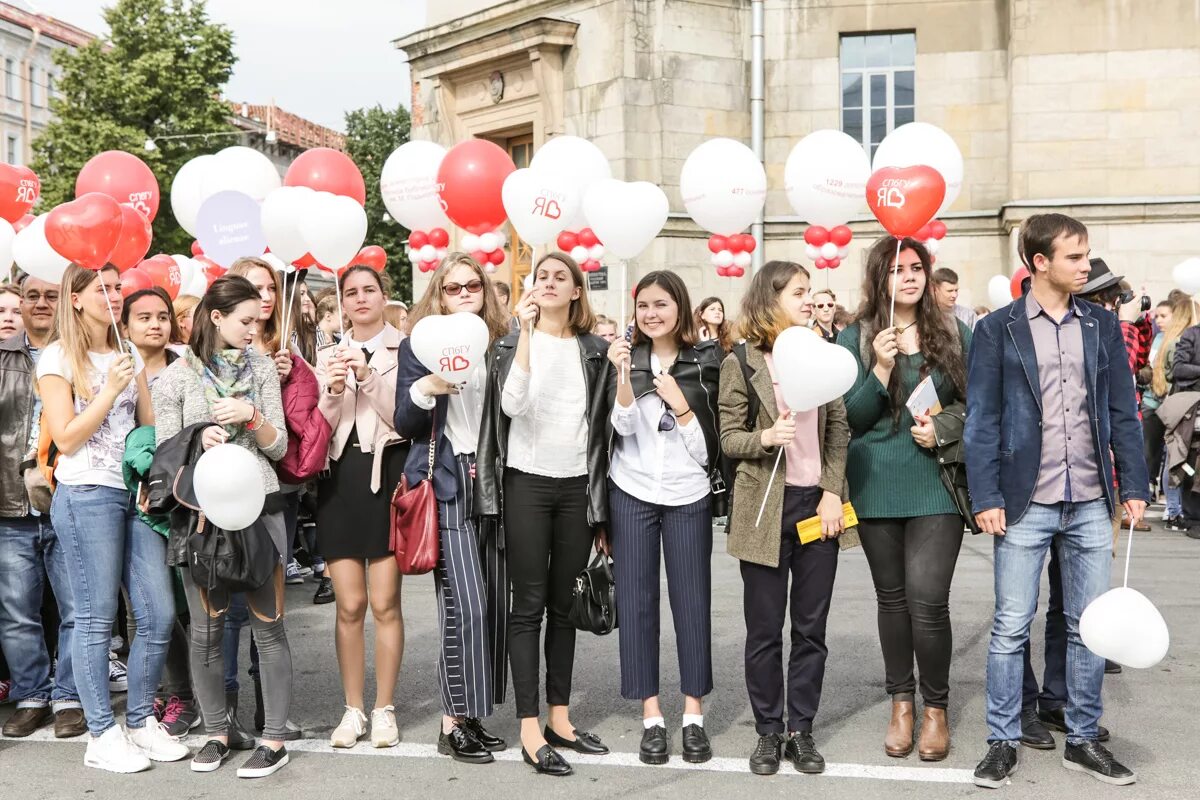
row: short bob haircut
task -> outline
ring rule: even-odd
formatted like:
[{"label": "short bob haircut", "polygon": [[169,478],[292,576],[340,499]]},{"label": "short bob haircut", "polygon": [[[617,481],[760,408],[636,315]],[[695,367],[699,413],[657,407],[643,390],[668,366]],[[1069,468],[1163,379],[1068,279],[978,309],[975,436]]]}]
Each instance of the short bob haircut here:
[{"label": "short bob haircut", "polygon": [[[700,339],[694,316],[691,312],[691,303],[686,285],[676,273],[664,270],[648,272],[636,285],[633,296],[636,311],[637,298],[645,289],[656,286],[664,290],[677,307],[677,318],[675,326],[671,333],[678,346],[695,346]],[[632,335],[632,345],[638,345],[649,340],[635,323]]]}]

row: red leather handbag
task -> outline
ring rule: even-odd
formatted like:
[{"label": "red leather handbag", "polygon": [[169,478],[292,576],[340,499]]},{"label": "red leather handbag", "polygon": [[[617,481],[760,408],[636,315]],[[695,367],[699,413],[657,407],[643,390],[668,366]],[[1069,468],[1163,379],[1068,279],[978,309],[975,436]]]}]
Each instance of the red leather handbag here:
[{"label": "red leather handbag", "polygon": [[390,521],[390,542],[400,573],[408,575],[424,574],[433,570],[439,558],[439,523],[437,501],[433,486],[436,440],[436,410],[430,438],[427,477],[412,487],[408,486],[407,475],[402,477],[391,498]]}]

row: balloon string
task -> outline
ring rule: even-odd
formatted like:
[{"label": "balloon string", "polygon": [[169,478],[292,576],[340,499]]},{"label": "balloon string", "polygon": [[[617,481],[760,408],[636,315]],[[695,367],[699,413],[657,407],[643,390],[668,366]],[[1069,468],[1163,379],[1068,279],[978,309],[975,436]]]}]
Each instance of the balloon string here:
[{"label": "balloon string", "polygon": [[892,267],[892,281],[890,307],[889,322],[889,328],[894,327],[894,316],[899,267],[898,262],[903,240],[897,236],[897,245],[895,258]]},{"label": "balloon string", "polygon": [[465,401],[464,394],[469,384],[464,384],[460,389],[458,396],[460,404],[469,433],[473,441],[478,441],[478,432],[474,429],[475,427],[472,423],[471,416],[468,411]]},{"label": "balloon string", "polygon": [[1134,531],[1134,521],[1131,515],[1129,531],[1129,539],[1127,545],[1127,552],[1124,573],[1124,586],[1128,588],[1128,581],[1131,557],[1132,544]]},{"label": "balloon string", "polygon": [[763,515],[768,497],[778,470],[784,449],[783,446],[779,447],[777,457],[765,492],[763,498],[758,515],[756,519],[756,528],[758,527]]},{"label": "balloon string", "polygon": [[337,301],[340,335],[343,340],[345,337],[345,333],[342,306],[342,296],[340,290],[340,280],[339,273],[336,269],[334,272],[335,278],[335,289],[337,297]]}]

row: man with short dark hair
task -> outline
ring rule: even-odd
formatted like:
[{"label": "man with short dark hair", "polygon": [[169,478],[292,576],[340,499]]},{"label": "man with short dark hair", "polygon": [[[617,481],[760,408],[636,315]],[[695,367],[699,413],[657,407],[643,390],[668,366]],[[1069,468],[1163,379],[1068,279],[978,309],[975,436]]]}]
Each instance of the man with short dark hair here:
[{"label": "man with short dark hair", "polygon": [[[1019,251],[1032,276],[1031,291],[1010,305],[984,318],[976,327],[968,362],[968,406],[964,436],[968,479],[977,523],[994,538],[995,611],[987,666],[987,714],[989,750],[975,770],[975,785],[999,789],[1017,768],[1021,726],[1023,651],[1036,610],[1041,573],[1051,544],[1059,553],[1067,629],[1067,705],[1064,717],[1068,732],[1062,765],[1110,784],[1125,785],[1137,780],[1098,740],[1104,660],[1084,646],[1077,627],[1084,608],[1110,587],[1112,520],[1120,503],[1134,522],[1141,520],[1150,494],[1132,375],[1126,365],[1125,346],[1116,316],[1072,294],[1081,291],[1089,279],[1088,234],[1081,222],[1057,213],[1031,216],[1021,227]],[[1114,463],[1120,497],[1112,485]]]},{"label": "man with short dark hair", "polygon": [[959,276],[952,269],[942,267],[935,270],[931,275],[935,299],[942,310],[953,315],[964,323],[968,328],[973,330],[978,317],[972,309],[958,304],[959,286]]},{"label": "man with short dark hair", "polygon": [[[0,406],[5,410],[0,425],[0,438],[15,445],[0,450],[0,643],[12,675],[12,696],[18,707],[2,728],[4,737],[26,737],[54,718],[56,736],[62,738],[84,734],[86,726],[72,670],[71,646],[74,629],[74,605],[63,550],[59,544],[48,513],[40,513],[32,507],[24,475],[29,454],[36,451],[39,435],[40,400],[34,392],[34,372],[40,352],[49,342],[60,292],[60,286],[27,276],[21,284],[21,310],[25,331],[0,342]],[[51,661],[43,633],[42,610],[45,582],[48,577],[61,618],[58,634],[58,660],[52,683],[50,675]]]}]

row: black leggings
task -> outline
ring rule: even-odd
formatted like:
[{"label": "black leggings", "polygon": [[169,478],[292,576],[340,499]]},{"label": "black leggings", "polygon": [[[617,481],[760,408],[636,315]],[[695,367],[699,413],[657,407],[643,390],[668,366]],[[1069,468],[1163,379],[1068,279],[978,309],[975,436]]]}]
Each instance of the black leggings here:
[{"label": "black leggings", "polygon": [[876,590],[878,606],[878,628],[885,668],[886,689],[889,695],[912,695],[915,691],[914,654],[920,677],[920,690],[926,706],[946,709],[949,693],[949,676],[953,642],[948,602],[951,583],[963,536],[963,523],[959,515],[932,515],[912,518],[860,520],[859,531]]},{"label": "black leggings", "polygon": [[543,617],[548,619],[545,639],[546,671],[546,697],[548,705],[569,705],[573,670],[576,630],[568,619],[575,579],[588,563],[593,543],[593,531],[587,520],[587,476],[549,479],[508,469],[504,478],[505,557],[513,595],[509,619],[509,651],[517,718],[526,718],[539,716],[539,642]]}]

